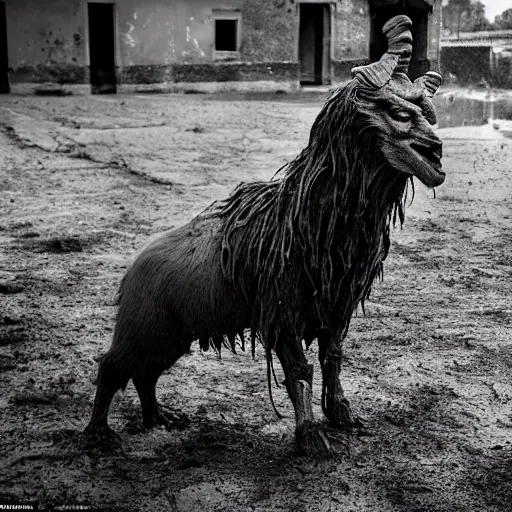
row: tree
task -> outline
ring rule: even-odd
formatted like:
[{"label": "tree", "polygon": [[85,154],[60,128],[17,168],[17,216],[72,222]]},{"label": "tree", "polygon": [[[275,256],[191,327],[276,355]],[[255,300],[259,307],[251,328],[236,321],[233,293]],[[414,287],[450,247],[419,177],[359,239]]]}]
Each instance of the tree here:
[{"label": "tree", "polygon": [[505,29],[512,29],[512,8],[504,11],[503,11],[501,15],[497,15],[495,18],[494,24],[495,28],[500,30]]},{"label": "tree", "polygon": [[461,31],[475,31],[486,30],[490,28],[490,23],[485,16],[485,5],[479,0],[449,0],[448,4],[443,7],[443,19],[444,27],[450,30],[451,33],[456,33],[458,38]]},{"label": "tree", "polygon": [[456,32],[459,37],[462,18],[467,11],[469,11],[471,4],[470,0],[449,0],[448,4],[443,8],[443,18],[445,21],[445,25],[452,33]]},{"label": "tree", "polygon": [[464,30],[471,31],[476,31],[489,30],[491,25],[489,21],[485,16],[485,12],[486,6],[480,1],[476,1],[471,4],[470,9]]}]

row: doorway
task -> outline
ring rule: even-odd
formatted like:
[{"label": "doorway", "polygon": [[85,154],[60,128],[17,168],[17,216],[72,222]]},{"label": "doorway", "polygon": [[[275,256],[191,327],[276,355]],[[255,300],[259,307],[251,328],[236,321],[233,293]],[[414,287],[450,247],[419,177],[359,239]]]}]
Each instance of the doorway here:
[{"label": "doorway", "polygon": [[428,47],[428,22],[429,12],[427,8],[407,7],[389,7],[377,9],[371,6],[370,14],[371,18],[370,37],[370,62],[378,61],[387,49],[387,38],[382,32],[382,28],[389,19],[400,14],[406,14],[411,20],[413,25],[411,31],[413,39],[413,46],[408,75],[412,81],[429,71],[430,63],[427,57]]},{"label": "doorway", "polygon": [[330,60],[331,42],[331,28],[330,5],[318,3],[299,3],[299,47],[300,81],[301,85],[314,85],[329,84],[331,80]]},{"label": "doorway", "polygon": [[10,89],[8,75],[8,59],[7,36],[6,10],[4,1],[0,1],[0,94],[10,93]]},{"label": "doorway", "polygon": [[114,18],[114,3],[88,3],[89,39],[90,73],[90,79],[93,94],[109,94],[116,93],[115,39]]}]

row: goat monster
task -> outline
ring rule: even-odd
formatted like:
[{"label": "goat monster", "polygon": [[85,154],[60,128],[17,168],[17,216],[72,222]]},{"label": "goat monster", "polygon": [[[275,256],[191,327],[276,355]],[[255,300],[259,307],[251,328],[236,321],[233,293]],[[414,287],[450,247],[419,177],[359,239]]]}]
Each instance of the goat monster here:
[{"label": "goat monster", "polygon": [[359,423],[344,395],[339,378],[342,343],[357,305],[367,298],[373,281],[380,273],[390,245],[390,223],[403,220],[407,186],[414,175],[429,188],[440,185],[446,177],[441,169],[442,143],[434,133],[435,111],[431,100],[442,80],[438,74],[430,72],[412,83],[406,75],[412,50],[411,20],[403,15],[390,19],[382,29],[388,39],[388,50],[379,62],[352,69],[353,79],[339,87],[326,103],[312,126],[308,146],[271,181],[241,184],[225,201],[215,203],[185,226],[164,235],[143,250],[121,281],[119,307],[112,345],[100,363],[92,417],[85,433],[88,441],[113,435],[107,424],[108,409],[115,393],[132,379],[141,401],[144,427],[173,422],[156,401],[155,387],[159,376],[189,350],[195,339],[205,351],[211,344],[219,350],[223,344],[234,349],[237,336],[244,346],[244,334],[250,332],[253,351],[257,339],[266,347],[269,373],[274,350],[284,370],[286,388],[295,409],[297,447],[301,452],[310,453],[329,450],[329,444],[320,427],[314,421],[311,405],[312,368],[303,351],[317,338],[323,379],[322,404],[325,415],[333,427],[352,428]]}]

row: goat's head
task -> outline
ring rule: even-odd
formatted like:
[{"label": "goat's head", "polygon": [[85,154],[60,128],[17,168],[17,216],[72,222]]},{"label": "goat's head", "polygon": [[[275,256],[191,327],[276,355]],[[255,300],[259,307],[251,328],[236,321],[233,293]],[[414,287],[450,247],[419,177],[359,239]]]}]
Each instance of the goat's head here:
[{"label": "goat's head", "polygon": [[378,62],[352,69],[353,80],[357,82],[357,97],[361,104],[361,113],[365,118],[365,123],[374,129],[376,147],[392,168],[409,175],[414,175],[427,186],[434,187],[443,183],[445,176],[441,165],[442,143],[433,131],[433,127],[436,123],[436,114],[432,99],[442,81],[441,75],[430,71],[412,83],[406,75],[412,51],[411,19],[404,15],[400,15],[390,19],[382,29],[388,40],[388,50]]}]

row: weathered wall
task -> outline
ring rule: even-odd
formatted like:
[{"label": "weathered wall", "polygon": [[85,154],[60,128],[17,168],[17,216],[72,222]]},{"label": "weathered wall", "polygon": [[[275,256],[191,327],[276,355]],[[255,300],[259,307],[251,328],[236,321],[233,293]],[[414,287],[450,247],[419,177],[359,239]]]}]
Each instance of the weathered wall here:
[{"label": "weathered wall", "polygon": [[[247,80],[272,79],[290,79],[290,74],[296,74],[297,68],[295,62],[296,18],[295,0],[196,0],[150,0],[143,3],[139,0],[119,0],[116,5],[119,36],[121,81],[132,82],[173,81],[190,80],[208,81],[223,80],[240,77]],[[240,50],[241,60],[245,62],[274,64],[274,69],[259,65],[250,70],[247,66],[236,67],[229,63],[216,62],[213,67],[214,39],[214,24],[212,10],[239,10],[242,14],[242,44]]]},{"label": "weathered wall", "polygon": [[81,0],[6,0],[6,6],[10,75],[11,81],[54,81],[64,83],[86,82],[88,78],[85,63],[86,56],[84,40],[84,19]]},{"label": "weathered wall", "polygon": [[[297,28],[298,20],[297,5],[300,0],[201,0],[148,0],[142,5],[141,0],[118,0],[117,7],[123,65],[138,65],[178,63],[203,63],[212,61],[214,45],[214,25],[211,14],[214,9],[239,10],[242,14],[242,37],[241,60],[257,62],[295,61],[297,57]],[[368,0],[336,0],[336,11],[333,30],[334,41],[333,56],[336,61],[368,59],[369,13]]]},{"label": "weathered wall", "polygon": [[239,10],[242,14],[242,25],[243,37],[241,51],[242,60],[263,62],[268,61],[291,61],[295,59],[295,0],[186,0],[123,0],[118,0],[116,4],[122,60],[123,66],[182,63],[204,63],[213,61],[214,41],[214,23],[212,17],[212,10]]},{"label": "weathered wall", "polygon": [[[175,74],[178,81],[185,77],[194,81],[192,70],[186,67],[196,65],[197,79],[205,81],[234,77],[250,80],[289,80],[298,73],[296,58],[296,0],[115,0],[116,33],[116,63],[120,82],[138,82],[145,83],[173,81]],[[89,75],[87,45],[88,37],[87,0],[7,0],[10,77],[12,81],[87,83]],[[229,63],[213,62],[214,40],[214,24],[211,13],[215,9],[238,10],[242,13],[242,45],[240,49],[241,61],[259,64],[250,69],[246,66],[237,67]],[[266,67],[260,63],[270,63]]]},{"label": "weathered wall", "polygon": [[298,20],[296,4],[296,0],[244,0],[240,2],[242,10],[244,32],[244,40],[242,46],[242,57],[247,60],[267,62],[272,61],[295,61],[297,56],[297,26]]},{"label": "weathered wall", "polygon": [[[116,49],[116,62],[119,83],[153,83],[157,82],[250,80],[298,81],[298,5],[301,0],[115,0]],[[7,9],[11,81],[51,81],[65,83],[89,83],[87,0],[6,0]],[[334,81],[348,78],[352,66],[369,62],[370,17],[368,0],[332,0],[332,72]],[[239,63],[214,61],[214,33],[213,10],[240,10],[242,17],[241,25],[242,39]],[[434,29],[429,36],[429,56],[434,56],[437,33]]]},{"label": "weathered wall", "polygon": [[333,50],[332,67],[333,81],[342,81],[350,78],[350,70],[355,66],[369,63],[369,45],[370,29],[369,6],[368,0],[337,0],[335,13],[333,23]]},{"label": "weathered wall", "polygon": [[470,86],[481,86],[485,84],[501,88],[512,88],[512,57],[504,56],[493,54],[490,46],[482,47],[476,47],[468,46],[466,47],[445,47],[441,49],[441,71],[445,78],[446,82],[455,82],[461,85]]},{"label": "weathered wall", "polygon": [[369,9],[369,4],[368,0],[338,0],[336,3],[336,13],[334,22],[335,26],[335,37],[334,60],[341,61],[367,60],[369,57],[369,36],[370,32]]}]

